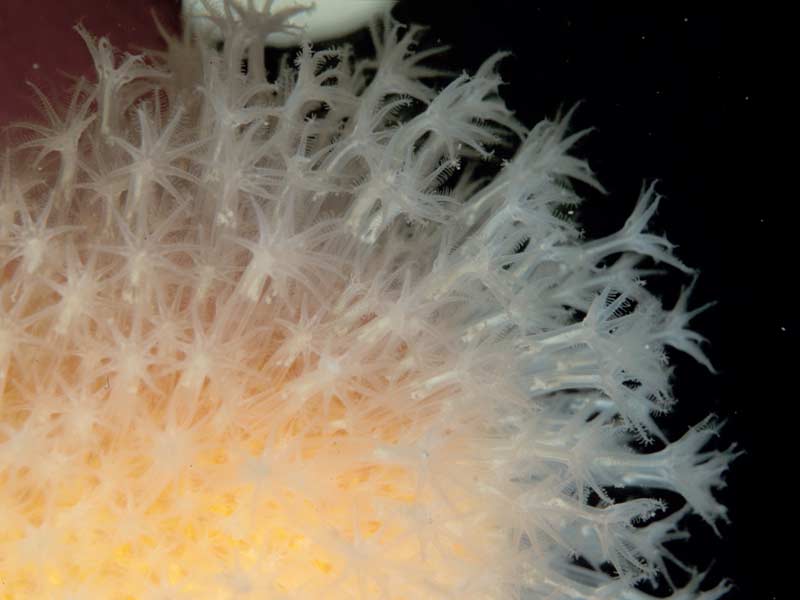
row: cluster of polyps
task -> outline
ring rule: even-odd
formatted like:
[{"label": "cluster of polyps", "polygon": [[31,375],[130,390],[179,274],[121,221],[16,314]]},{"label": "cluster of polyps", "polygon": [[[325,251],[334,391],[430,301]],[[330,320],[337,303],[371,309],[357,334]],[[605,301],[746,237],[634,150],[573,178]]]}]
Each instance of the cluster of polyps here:
[{"label": "cluster of polyps", "polygon": [[[81,29],[96,66],[96,81],[77,81],[67,107],[57,111],[41,96],[48,123],[22,126],[29,132],[3,155],[0,203],[0,598],[207,599],[237,598],[610,600],[643,598],[640,583],[670,578],[666,563],[680,564],[663,544],[683,536],[679,523],[692,511],[712,524],[725,513],[712,495],[733,453],[702,451],[717,427],[708,421],[670,443],[653,418],[672,405],[665,346],[687,352],[706,364],[684,295],[667,311],[641,284],[643,259],[686,270],[665,239],[645,231],[658,197],[648,189],[622,230],[608,237],[587,242],[566,215],[578,201],[569,181],[596,183],[586,164],[567,153],[579,135],[565,136],[566,119],[523,128],[498,97],[497,56],[438,91],[425,82],[440,74],[422,63],[439,50],[411,51],[420,30],[404,30],[387,17],[373,28],[376,57],[356,59],[347,48],[301,52],[267,76],[260,40],[283,26],[289,13],[261,13],[230,3],[216,20],[226,41],[219,53],[189,37],[168,39],[167,52],[122,56]],[[510,142],[520,147],[490,181],[476,177],[473,166]],[[700,594],[698,573],[671,598],[718,598],[728,585]],[[645,497],[644,489],[671,490],[686,498],[683,508]]]}]

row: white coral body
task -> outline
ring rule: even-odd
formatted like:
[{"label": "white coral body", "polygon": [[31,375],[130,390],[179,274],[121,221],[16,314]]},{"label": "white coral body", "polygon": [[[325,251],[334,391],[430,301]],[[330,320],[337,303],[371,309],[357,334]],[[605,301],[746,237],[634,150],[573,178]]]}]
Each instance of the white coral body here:
[{"label": "white coral body", "polygon": [[[664,239],[645,231],[658,199],[649,189],[618,234],[587,242],[564,213],[578,202],[569,180],[595,183],[586,163],[567,154],[577,136],[566,137],[566,121],[540,123],[530,132],[515,120],[498,96],[497,55],[472,76],[460,76],[438,93],[425,81],[437,73],[421,63],[431,52],[411,52],[418,30],[405,31],[387,18],[373,29],[377,58],[357,61],[346,50],[300,51],[296,63],[267,78],[260,45],[265,32],[278,30],[287,15],[256,14],[231,3],[218,21],[227,39],[219,54],[190,39],[170,40],[168,53],[121,57],[83,32],[97,66],[96,82],[79,81],[66,111],[47,110],[50,124],[31,126],[37,136],[5,152],[0,200],[0,598],[207,599],[233,598],[614,600],[646,598],[638,583],[659,578],[671,556],[662,544],[681,535],[678,522],[692,510],[712,524],[725,513],[712,495],[733,453],[702,451],[716,427],[708,422],[669,444],[653,419],[672,405],[664,348],[671,345],[707,363],[688,325],[687,294],[668,312],[641,284],[638,263],[646,257],[687,271]],[[519,137],[519,149],[491,181],[477,179],[471,167],[512,136]],[[675,512],[645,495],[642,488],[679,492],[687,506]],[[698,574],[672,598],[720,598],[728,584],[700,593]],[[641,454],[628,447],[634,437],[660,444]],[[610,488],[626,488],[628,499],[613,501]]]}]

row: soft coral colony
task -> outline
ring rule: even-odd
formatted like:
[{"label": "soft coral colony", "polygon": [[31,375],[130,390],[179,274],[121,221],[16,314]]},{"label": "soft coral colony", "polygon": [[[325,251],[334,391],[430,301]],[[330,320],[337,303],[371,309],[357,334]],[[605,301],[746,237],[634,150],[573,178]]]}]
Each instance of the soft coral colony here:
[{"label": "soft coral colony", "polygon": [[[688,291],[668,310],[641,284],[643,259],[690,271],[672,254],[670,243],[646,230],[659,198],[647,189],[626,224],[614,235],[586,242],[565,209],[579,203],[570,180],[597,185],[588,165],[568,154],[580,134],[568,135],[566,118],[525,129],[499,99],[496,54],[473,75],[461,75],[437,92],[428,59],[440,49],[412,50],[421,30],[401,27],[388,16],[372,27],[375,58],[356,58],[348,48],[313,51],[308,45],[268,76],[261,43],[266,33],[284,28],[291,11],[258,11],[230,2],[214,18],[226,41],[218,51],[189,36],[168,37],[167,51],[123,56],[79,27],[96,65],[95,81],[78,80],[63,110],[41,97],[46,123],[21,125],[26,135],[3,154],[0,197],[0,598],[213,599],[233,598],[634,600],[648,597],[641,584],[666,581],[672,598],[713,600],[728,591],[727,582],[701,593],[701,575],[682,563],[664,544],[685,537],[681,522],[694,512],[713,526],[726,512],[712,494],[734,453],[704,450],[719,426],[708,420],[670,443],[654,418],[672,405],[665,348],[670,346],[708,363],[689,324]],[[490,179],[478,177],[474,166],[516,139],[518,150]],[[645,489],[673,491],[686,499],[683,508],[646,497]],[[672,586],[675,566],[689,573]]]}]

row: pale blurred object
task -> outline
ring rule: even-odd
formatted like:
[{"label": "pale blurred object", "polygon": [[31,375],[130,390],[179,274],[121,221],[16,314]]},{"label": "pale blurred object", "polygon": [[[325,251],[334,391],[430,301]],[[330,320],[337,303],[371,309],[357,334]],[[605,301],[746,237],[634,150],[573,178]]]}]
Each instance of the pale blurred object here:
[{"label": "pale blurred object", "polygon": [[[303,38],[315,42],[341,37],[349,34],[364,26],[376,15],[386,10],[395,3],[395,0],[318,0],[314,1],[282,0],[272,0],[273,10],[281,10],[297,7],[309,7],[309,10],[301,12],[291,20],[291,24],[303,28]],[[222,11],[223,0],[183,0],[183,14],[186,21],[201,34],[214,36],[215,25],[203,16],[208,15],[207,5]],[[284,33],[276,33],[267,36],[266,44],[270,46],[285,47],[298,45],[298,38]],[[248,0],[258,9],[262,9],[269,0]]]}]

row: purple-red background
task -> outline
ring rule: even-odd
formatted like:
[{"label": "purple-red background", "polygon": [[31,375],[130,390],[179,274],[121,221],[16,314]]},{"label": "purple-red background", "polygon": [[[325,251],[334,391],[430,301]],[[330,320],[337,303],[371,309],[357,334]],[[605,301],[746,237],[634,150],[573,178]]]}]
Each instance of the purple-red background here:
[{"label": "purple-red background", "polygon": [[24,83],[28,80],[43,89],[49,95],[62,93],[68,81],[62,74],[87,75],[91,73],[91,59],[82,40],[72,27],[80,21],[94,36],[108,36],[115,47],[126,50],[135,50],[136,46],[152,48],[159,45],[160,37],[153,23],[152,11],[157,12],[160,21],[173,30],[178,29],[180,0],[0,0],[0,128],[12,121],[34,117],[36,112],[32,89]]}]

